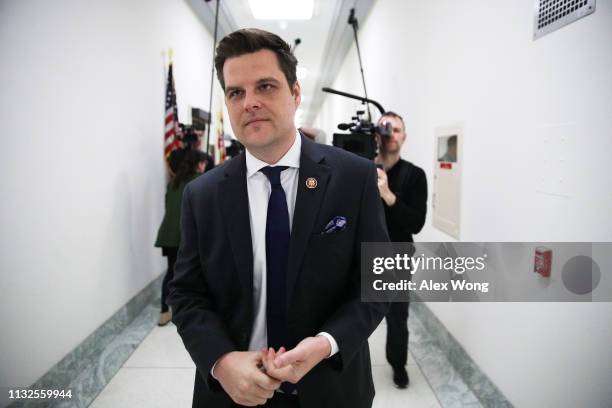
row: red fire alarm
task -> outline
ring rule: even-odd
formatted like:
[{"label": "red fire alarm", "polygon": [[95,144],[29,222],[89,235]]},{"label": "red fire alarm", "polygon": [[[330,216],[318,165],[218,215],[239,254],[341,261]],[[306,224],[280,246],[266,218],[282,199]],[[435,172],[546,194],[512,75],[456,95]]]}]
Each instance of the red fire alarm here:
[{"label": "red fire alarm", "polygon": [[537,247],[535,253],[534,272],[539,273],[543,277],[550,277],[552,260],[552,250],[545,247]]}]

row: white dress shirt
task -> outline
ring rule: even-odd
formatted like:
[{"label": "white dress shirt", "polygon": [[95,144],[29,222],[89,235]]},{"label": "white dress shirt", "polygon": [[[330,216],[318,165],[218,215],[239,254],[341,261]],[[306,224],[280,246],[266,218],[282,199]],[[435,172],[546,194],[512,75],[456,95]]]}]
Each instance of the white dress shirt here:
[{"label": "white dress shirt", "polygon": [[[271,185],[267,177],[260,170],[270,164],[257,159],[245,148],[247,173],[246,172],[253,257],[253,309],[255,315],[249,347],[249,351],[257,351],[267,347],[267,341],[266,306],[267,302],[266,289],[266,279],[267,273],[265,240],[268,201],[271,193]],[[296,132],[295,140],[289,151],[273,166],[287,166],[288,168],[280,173],[281,184],[286,196],[290,231],[292,227],[299,176],[299,169],[301,149],[301,139],[300,134]],[[331,346],[331,356],[338,352],[338,344],[329,333],[322,332],[318,334],[327,338]]]}]

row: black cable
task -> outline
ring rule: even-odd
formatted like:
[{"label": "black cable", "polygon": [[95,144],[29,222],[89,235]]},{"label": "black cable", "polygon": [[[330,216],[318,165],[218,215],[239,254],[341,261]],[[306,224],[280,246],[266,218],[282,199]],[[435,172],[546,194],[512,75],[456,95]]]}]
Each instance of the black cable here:
[{"label": "black cable", "polygon": [[[357,33],[358,27],[358,21],[355,15],[355,9],[351,8],[349,17],[348,22],[353,28],[356,46],[362,79],[364,90],[365,98],[368,99],[368,97],[364,73],[361,56]],[[371,115],[369,104],[366,103],[368,114],[368,119],[371,123],[372,116]]]},{"label": "black cable", "polygon": [[292,55],[294,53],[297,47],[301,42],[301,40],[300,38],[296,38],[294,41],[294,44],[290,51],[291,51]]}]

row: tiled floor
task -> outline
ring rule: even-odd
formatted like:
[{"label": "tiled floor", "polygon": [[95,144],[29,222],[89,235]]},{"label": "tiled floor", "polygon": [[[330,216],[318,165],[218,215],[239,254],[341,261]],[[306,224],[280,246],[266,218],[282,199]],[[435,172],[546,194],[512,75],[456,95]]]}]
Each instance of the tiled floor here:
[{"label": "tiled floor", "polygon": [[[156,327],[135,351],[90,406],[94,408],[154,407],[191,407],[195,367],[184,347],[174,325],[170,324],[165,327]],[[394,387],[391,377],[391,369],[385,361],[384,345],[386,333],[384,321],[370,338],[374,380],[376,389],[374,408],[397,408],[409,406],[413,408],[424,408],[441,407],[437,399],[414,359],[410,355],[407,366],[411,382],[407,390],[399,390]]]}]

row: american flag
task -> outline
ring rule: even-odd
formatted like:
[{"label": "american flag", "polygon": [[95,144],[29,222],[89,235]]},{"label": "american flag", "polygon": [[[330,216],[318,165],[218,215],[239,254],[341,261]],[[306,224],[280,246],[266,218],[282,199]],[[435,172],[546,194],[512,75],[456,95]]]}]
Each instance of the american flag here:
[{"label": "american flag", "polygon": [[217,131],[217,145],[219,154],[219,158],[218,163],[220,164],[224,162],[226,158],[225,142],[224,137],[223,115],[223,111],[221,107],[220,108],[218,116],[219,120]]},{"label": "american flag", "polygon": [[165,139],[164,150],[165,156],[168,157],[172,151],[182,146],[178,136],[178,113],[176,101],[176,95],[172,71],[172,62],[169,66],[168,77],[166,88],[165,113],[165,134],[164,141]]}]

